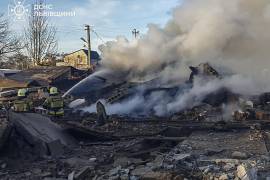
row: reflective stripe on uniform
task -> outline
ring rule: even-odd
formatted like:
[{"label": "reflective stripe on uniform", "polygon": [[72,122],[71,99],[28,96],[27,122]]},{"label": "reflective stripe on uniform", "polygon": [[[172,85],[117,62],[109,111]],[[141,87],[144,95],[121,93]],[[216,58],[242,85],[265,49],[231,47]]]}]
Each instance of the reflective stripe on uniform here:
[{"label": "reflective stripe on uniform", "polygon": [[64,103],[63,102],[62,98],[58,97],[52,97],[49,105],[51,109],[52,107],[52,109],[55,108],[63,108]]},{"label": "reflective stripe on uniform", "polygon": [[64,109],[62,108],[56,111],[50,110],[48,112],[49,115],[58,116],[63,116],[64,114]]},{"label": "reflective stripe on uniform", "polygon": [[14,104],[13,108],[14,106],[14,111],[19,112],[26,112],[30,110],[29,107],[28,103],[25,101],[16,101],[15,100]]}]

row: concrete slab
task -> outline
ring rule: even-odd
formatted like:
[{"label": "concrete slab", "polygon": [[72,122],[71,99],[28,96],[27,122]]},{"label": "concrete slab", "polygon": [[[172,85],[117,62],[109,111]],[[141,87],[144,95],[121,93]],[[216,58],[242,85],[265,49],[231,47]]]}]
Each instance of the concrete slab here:
[{"label": "concrete slab", "polygon": [[76,140],[72,136],[67,133],[59,126],[55,123],[51,121],[48,117],[33,113],[17,113],[10,111],[9,116],[10,121],[14,124],[15,128],[30,144],[34,146],[41,155],[59,155],[60,152],[64,152],[62,150],[63,146],[76,146]]}]

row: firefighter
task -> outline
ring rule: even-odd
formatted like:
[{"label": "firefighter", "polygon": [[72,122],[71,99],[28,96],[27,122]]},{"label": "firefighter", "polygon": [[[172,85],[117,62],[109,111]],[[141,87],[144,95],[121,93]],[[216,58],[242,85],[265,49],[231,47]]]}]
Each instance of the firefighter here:
[{"label": "firefighter", "polygon": [[55,117],[59,117],[64,116],[64,102],[61,96],[59,96],[58,89],[55,87],[51,87],[49,90],[49,96],[45,101],[43,104],[43,107],[48,110],[48,115],[55,116]]},{"label": "firefighter", "polygon": [[28,98],[27,97],[27,90],[25,89],[19,89],[17,93],[17,95],[18,99],[13,102],[13,104],[12,108],[14,112],[28,112],[33,110],[33,102]]}]

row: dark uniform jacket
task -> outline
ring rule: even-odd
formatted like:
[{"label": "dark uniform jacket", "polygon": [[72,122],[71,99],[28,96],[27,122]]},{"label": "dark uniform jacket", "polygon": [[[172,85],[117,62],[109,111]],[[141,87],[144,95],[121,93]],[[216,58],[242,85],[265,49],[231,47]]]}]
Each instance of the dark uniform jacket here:
[{"label": "dark uniform jacket", "polygon": [[48,114],[50,115],[59,116],[63,116],[64,114],[64,102],[62,98],[63,97],[56,95],[58,96],[49,96],[45,101],[43,105],[43,107],[47,109],[48,110]]},{"label": "dark uniform jacket", "polygon": [[13,111],[18,112],[28,112],[32,110],[33,108],[33,104],[31,100],[27,98],[19,98],[19,99],[14,101],[13,104]]}]

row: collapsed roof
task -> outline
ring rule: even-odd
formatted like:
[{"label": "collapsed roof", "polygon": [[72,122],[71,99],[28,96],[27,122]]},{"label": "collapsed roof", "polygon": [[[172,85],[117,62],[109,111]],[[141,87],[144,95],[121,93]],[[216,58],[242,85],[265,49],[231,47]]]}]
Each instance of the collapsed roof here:
[{"label": "collapsed roof", "polygon": [[[103,70],[93,74],[83,80],[68,91],[64,96],[70,95],[76,98],[85,98],[86,102],[85,106],[93,104],[100,99],[104,99],[106,104],[124,103],[130,101],[137,101],[132,103],[135,107],[138,99],[139,100],[146,105],[144,107],[140,106],[134,108],[134,113],[139,114],[152,113],[153,109],[157,109],[156,105],[162,107],[165,112],[161,114],[172,114],[171,110],[164,110],[169,103],[177,101],[177,99],[189,92],[193,87],[193,80],[195,76],[216,78],[220,78],[221,76],[209,63],[203,63],[196,67],[190,67],[192,71],[190,76],[191,78],[186,82],[171,86],[161,84],[159,78],[156,78],[149,81],[133,82],[128,81],[123,73],[118,73],[111,71]],[[226,88],[222,87],[214,91],[203,95],[201,99],[195,99],[192,101],[201,101],[198,103],[207,103],[214,106],[218,106],[224,103],[228,103],[232,101],[237,100],[237,96]]]}]

